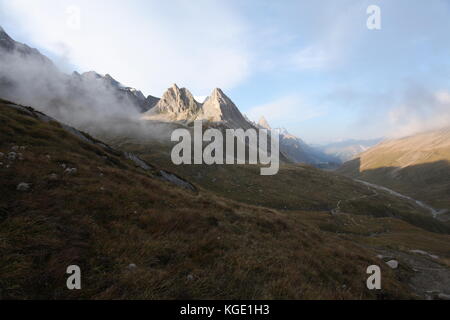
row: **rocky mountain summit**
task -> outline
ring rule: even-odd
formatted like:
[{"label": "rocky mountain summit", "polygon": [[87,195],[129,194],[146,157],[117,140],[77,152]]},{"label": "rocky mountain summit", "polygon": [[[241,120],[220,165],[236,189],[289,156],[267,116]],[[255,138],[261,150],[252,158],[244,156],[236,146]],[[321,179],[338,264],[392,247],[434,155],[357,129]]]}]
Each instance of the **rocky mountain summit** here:
[{"label": "rocky mountain summit", "polygon": [[144,113],[144,118],[150,118],[170,120],[187,120],[196,118],[201,110],[201,105],[194,98],[191,92],[185,88],[180,88],[174,83],[163,95],[152,109],[145,114]]},{"label": "rocky mountain summit", "polygon": [[222,90],[218,88],[214,89],[210,96],[209,95],[203,103],[199,103],[188,89],[184,88],[180,88],[175,84],[166,91],[153,108],[143,115],[143,119],[149,119],[175,121],[188,121],[201,120],[224,123],[227,127],[234,128],[250,128],[252,126],[245,118],[230,98],[224,94]]},{"label": "rocky mountain summit", "polygon": [[252,126],[249,123],[244,117],[237,107],[230,98],[225,95],[221,89],[215,88],[209,98],[208,96],[203,105],[203,110],[202,119],[203,119],[215,122],[226,122],[230,126],[236,128],[248,128]]}]

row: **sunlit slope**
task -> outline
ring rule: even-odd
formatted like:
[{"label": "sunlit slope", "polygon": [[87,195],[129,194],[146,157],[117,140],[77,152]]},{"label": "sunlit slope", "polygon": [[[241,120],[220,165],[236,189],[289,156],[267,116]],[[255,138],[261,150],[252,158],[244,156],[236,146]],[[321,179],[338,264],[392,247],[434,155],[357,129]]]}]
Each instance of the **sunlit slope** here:
[{"label": "sunlit slope", "polygon": [[450,208],[450,128],[428,132],[404,138],[386,141],[374,147],[363,153],[357,158],[344,164],[337,172],[385,186],[406,194],[420,200],[426,201],[438,208]]}]

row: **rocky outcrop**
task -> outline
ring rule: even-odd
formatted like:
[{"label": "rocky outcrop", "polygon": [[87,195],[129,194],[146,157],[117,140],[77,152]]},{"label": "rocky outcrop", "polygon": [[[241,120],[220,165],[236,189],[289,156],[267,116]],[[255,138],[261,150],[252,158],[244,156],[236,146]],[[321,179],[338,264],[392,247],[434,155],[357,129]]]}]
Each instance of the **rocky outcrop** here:
[{"label": "rocky outcrop", "polygon": [[190,91],[185,88],[180,88],[175,84],[166,91],[153,108],[150,109],[144,116],[144,118],[150,118],[164,120],[192,120],[196,119],[201,111],[201,105],[194,98]]},{"label": "rocky outcrop", "polygon": [[229,127],[234,128],[241,128],[245,129],[251,127],[251,124],[247,121],[233,102],[225,95],[221,89],[215,88],[212,93],[205,101],[202,107],[202,113],[200,119],[206,120],[214,122],[225,122]]}]

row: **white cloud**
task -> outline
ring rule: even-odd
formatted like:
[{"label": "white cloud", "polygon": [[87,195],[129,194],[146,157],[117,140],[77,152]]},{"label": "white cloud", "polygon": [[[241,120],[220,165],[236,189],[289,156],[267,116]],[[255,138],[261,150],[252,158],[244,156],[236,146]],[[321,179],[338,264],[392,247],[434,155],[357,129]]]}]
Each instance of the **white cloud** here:
[{"label": "white cloud", "polygon": [[292,62],[297,68],[302,70],[309,69],[318,69],[323,68],[327,66],[332,63],[333,57],[326,53],[323,49],[316,47],[311,46],[300,50],[292,56]]},{"label": "white cloud", "polygon": [[[174,82],[202,95],[208,94],[214,86],[229,89],[241,83],[249,74],[250,55],[245,46],[245,24],[233,10],[223,2],[198,0],[194,6],[188,1],[179,0],[174,2],[150,1],[145,2],[131,1],[98,0],[94,1],[82,0],[74,1],[64,0],[60,1],[48,0],[32,1],[24,0],[4,1],[0,0],[1,11],[8,13],[8,20],[21,29],[31,42],[41,48],[55,53],[79,67],[81,71],[95,70],[102,74],[109,73],[123,83],[141,89],[147,94],[159,95]],[[80,29],[73,28],[66,8],[78,6],[80,10]]]},{"label": "white cloud", "polygon": [[445,90],[440,90],[435,92],[429,93],[425,91],[416,93],[412,96],[405,96],[402,103],[390,109],[388,113],[389,137],[401,137],[429,130],[437,129],[450,126],[450,92]]},{"label": "white cloud", "polygon": [[246,112],[249,118],[255,121],[258,121],[260,117],[264,116],[272,126],[276,126],[280,123],[285,123],[294,121],[297,123],[324,115],[325,111],[321,108],[317,107],[312,107],[307,104],[302,97],[295,95],[289,95],[263,105],[252,107]]}]

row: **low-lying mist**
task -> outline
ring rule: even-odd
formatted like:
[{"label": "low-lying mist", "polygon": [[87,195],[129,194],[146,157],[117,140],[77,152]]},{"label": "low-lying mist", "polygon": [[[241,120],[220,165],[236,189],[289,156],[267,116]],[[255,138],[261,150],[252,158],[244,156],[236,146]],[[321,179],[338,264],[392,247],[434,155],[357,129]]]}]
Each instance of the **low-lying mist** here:
[{"label": "low-lying mist", "polygon": [[139,106],[126,94],[115,85],[94,73],[90,73],[81,75],[75,72],[70,75],[61,72],[52,62],[35,50],[28,52],[24,52],[17,50],[5,51],[0,49],[0,97],[13,102],[32,107],[60,121],[96,136],[98,134],[113,136],[129,135],[141,139],[166,139],[168,128],[161,124],[156,125],[146,121],[141,121]]}]

